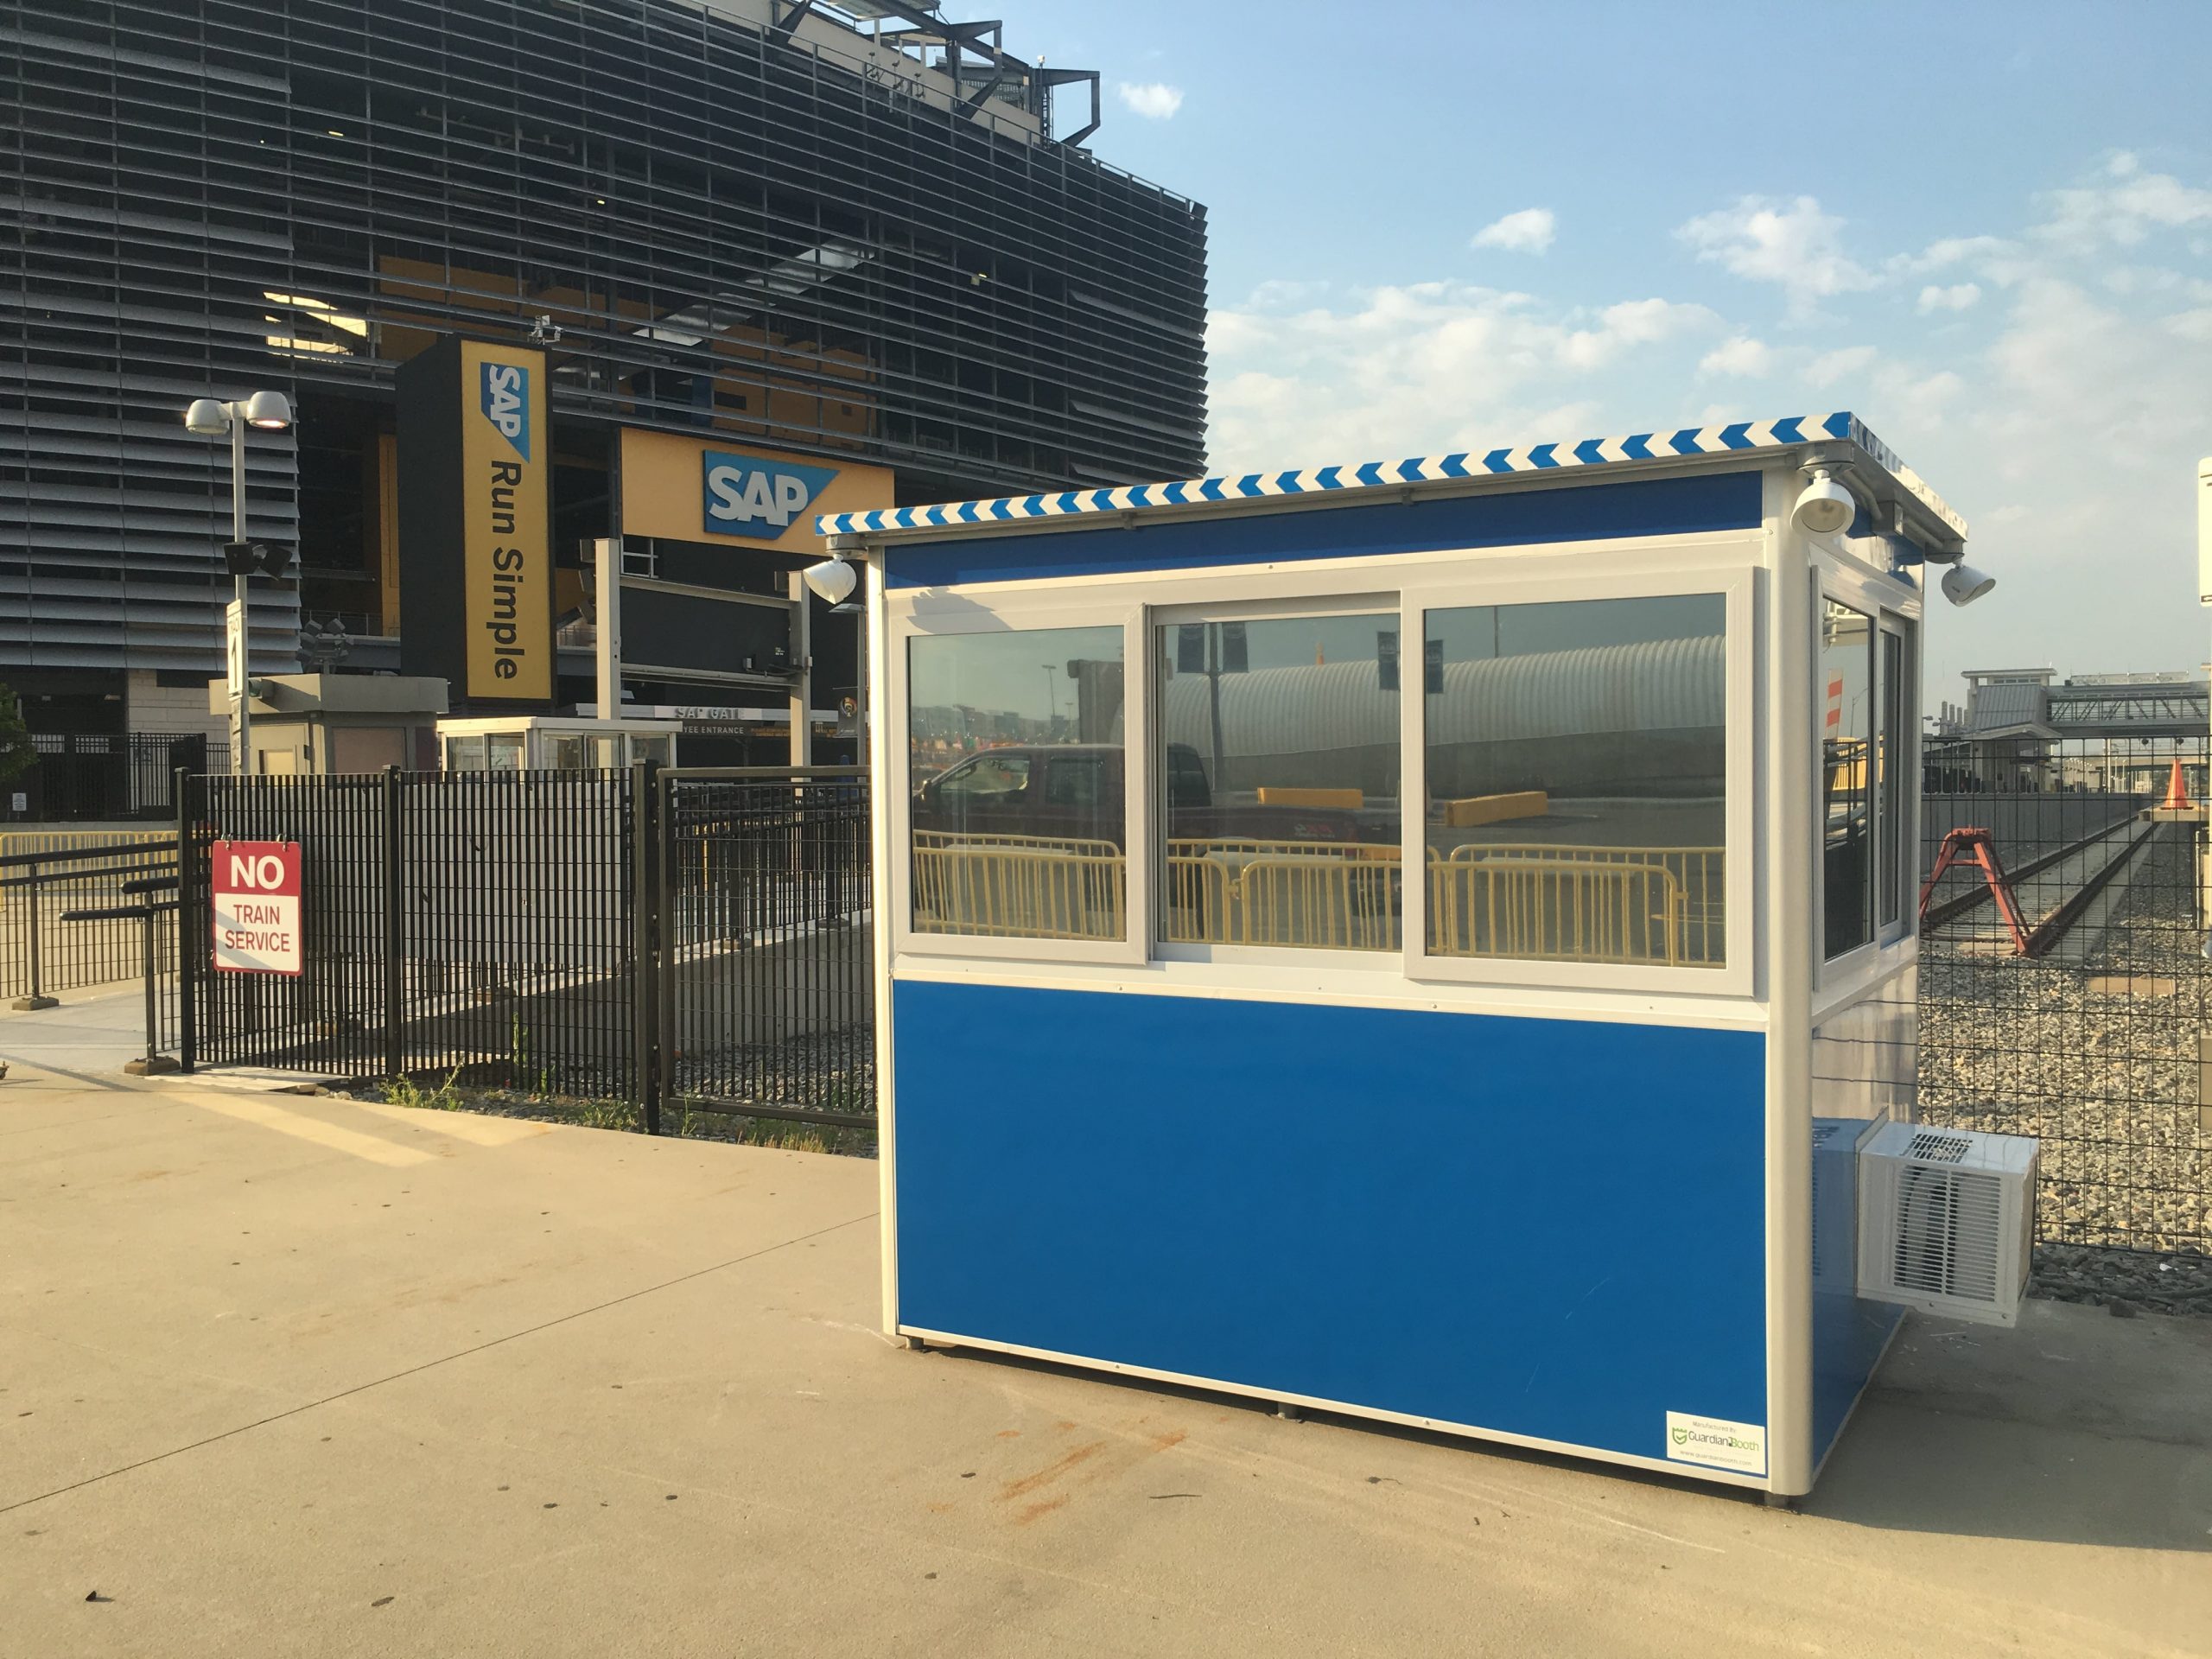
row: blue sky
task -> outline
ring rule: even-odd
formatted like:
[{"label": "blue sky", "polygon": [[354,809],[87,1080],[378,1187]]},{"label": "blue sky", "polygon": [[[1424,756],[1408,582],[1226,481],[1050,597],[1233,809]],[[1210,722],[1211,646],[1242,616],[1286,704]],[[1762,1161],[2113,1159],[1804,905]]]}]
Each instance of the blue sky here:
[{"label": "blue sky", "polygon": [[1957,696],[1960,668],[2047,664],[2067,672],[2197,667],[2208,655],[2195,586],[2195,461],[2212,450],[2212,5],[1863,5],[1821,14],[1758,6],[1382,4],[1362,9],[1105,0],[1027,0],[1004,10],[1010,49],[1104,73],[1107,123],[1090,145],[1104,160],[1207,204],[1211,238],[1212,453],[1216,468],[1350,461],[1847,408],[1858,412],[1970,520],[1970,557],[1999,575],[1999,588],[1969,612],[1932,607],[1929,696]]}]

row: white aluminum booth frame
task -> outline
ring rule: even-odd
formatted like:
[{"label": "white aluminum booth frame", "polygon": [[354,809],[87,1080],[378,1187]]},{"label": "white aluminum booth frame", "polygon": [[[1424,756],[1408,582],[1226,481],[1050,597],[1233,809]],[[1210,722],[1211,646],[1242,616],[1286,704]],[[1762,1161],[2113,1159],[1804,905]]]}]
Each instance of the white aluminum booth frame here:
[{"label": "white aluminum booth frame", "polygon": [[[1924,570],[1963,556],[1965,523],[1849,413],[1403,461],[823,517],[833,551],[868,565],[869,683],[880,691],[871,728],[885,1330],[918,1342],[997,1351],[1614,1462],[1791,1497],[1808,1492],[1896,1325],[1893,1310],[1860,1325],[1815,1406],[1811,1139],[1815,1116],[1874,1120],[1914,1115],[1910,1014],[1918,951],[1909,876],[1919,852],[1917,689]],[[1299,1387],[1281,1374],[1217,1375],[1156,1362],[1124,1340],[1028,1339],[1017,1314],[984,1330],[926,1321],[915,1310],[944,1296],[902,1275],[900,1084],[896,1012],[902,986],[1034,989],[1184,1002],[1389,1009],[1757,1034],[1763,1043],[1763,1440],[1755,1467],[1708,1465],[1639,1439],[1538,1432]],[[1253,946],[1173,947],[1154,942],[1152,639],[1162,621],[1268,614],[1354,598],[1399,613],[1399,639],[1419,641],[1426,607],[1673,593],[1721,594],[1726,599],[1726,953],[1720,969],[1432,957],[1410,873],[1421,868],[1423,814],[1403,814],[1404,947],[1370,957]],[[910,925],[906,640],[918,634],[1119,623],[1124,639],[1126,938],[1052,941],[917,932]],[[1721,530],[1270,558],[1262,551],[1116,569],[1083,569],[1076,537],[1196,520],[1243,521],[1247,545],[1282,515],[1343,512],[1351,542],[1362,507],[1493,498],[1694,478],[1723,471],[1758,474],[1756,521]],[[1903,637],[1905,701],[1891,776],[1905,780],[1896,835],[1910,867],[1885,876],[1904,893],[1889,920],[1877,894],[1869,942],[1823,961],[1818,628],[1828,598],[1862,612],[1873,631],[1868,731],[1882,733],[1880,636]],[[1811,464],[1830,465],[1858,499],[1858,518],[1834,535],[1802,530],[1792,512]],[[1401,719],[1402,798],[1420,800],[1426,760],[1420,718]]]}]

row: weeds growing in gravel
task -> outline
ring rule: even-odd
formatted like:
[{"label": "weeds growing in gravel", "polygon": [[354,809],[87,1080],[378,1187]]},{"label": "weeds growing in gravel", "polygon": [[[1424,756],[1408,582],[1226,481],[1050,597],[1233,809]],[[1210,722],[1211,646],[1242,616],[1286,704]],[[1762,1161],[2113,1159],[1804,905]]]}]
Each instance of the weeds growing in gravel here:
[{"label": "weeds growing in gravel", "polygon": [[386,1079],[377,1086],[385,1104],[432,1110],[467,1110],[467,1103],[455,1085],[460,1068],[455,1068],[435,1090],[428,1090],[411,1077],[401,1077]]}]

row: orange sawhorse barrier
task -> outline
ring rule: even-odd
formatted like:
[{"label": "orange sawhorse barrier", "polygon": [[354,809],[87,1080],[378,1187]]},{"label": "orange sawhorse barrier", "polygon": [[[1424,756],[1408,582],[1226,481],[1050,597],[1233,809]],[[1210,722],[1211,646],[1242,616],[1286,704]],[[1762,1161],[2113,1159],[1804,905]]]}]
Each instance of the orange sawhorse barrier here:
[{"label": "orange sawhorse barrier", "polygon": [[2020,914],[1990,831],[1982,827],[1961,827],[1949,830],[1941,845],[1937,859],[1924,882],[1919,897],[1919,916],[1924,921],[1933,891],[1942,876],[1954,863],[1965,861],[1969,855],[1980,867],[1997,905],[2011,932],[2018,954],[2030,955],[2030,937]]}]

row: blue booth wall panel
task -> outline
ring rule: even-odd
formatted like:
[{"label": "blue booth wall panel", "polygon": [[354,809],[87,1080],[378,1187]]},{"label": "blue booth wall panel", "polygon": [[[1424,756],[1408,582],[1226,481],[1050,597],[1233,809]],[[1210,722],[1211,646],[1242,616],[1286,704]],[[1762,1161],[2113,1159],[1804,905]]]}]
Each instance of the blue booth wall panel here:
[{"label": "blue booth wall panel", "polygon": [[1668,1410],[1762,1424],[1767,1421],[1764,1243],[1764,1038],[1754,1033],[905,980],[893,987],[899,1319],[905,1325],[1660,1459]]},{"label": "blue booth wall panel", "polygon": [[1902,1307],[1861,1299],[1847,1290],[1828,1291],[1815,1287],[1813,1295],[1813,1459],[1815,1470],[1831,1449],[1871,1377],[1904,1313]]},{"label": "blue booth wall panel", "polygon": [[1287,498],[1283,512],[1230,512],[1130,527],[1107,524],[1026,535],[969,536],[894,546],[886,559],[886,582],[893,588],[1085,575],[1126,574],[1198,566],[1367,556],[1384,553],[1523,545],[1755,529],[1764,522],[1762,474],[1753,469],[1666,478],[1315,509],[1311,498]]}]

